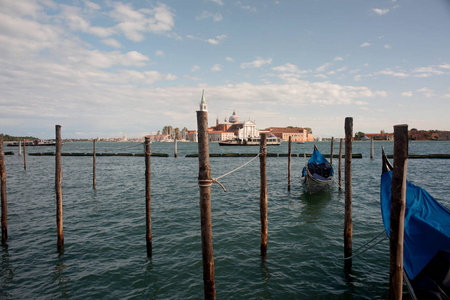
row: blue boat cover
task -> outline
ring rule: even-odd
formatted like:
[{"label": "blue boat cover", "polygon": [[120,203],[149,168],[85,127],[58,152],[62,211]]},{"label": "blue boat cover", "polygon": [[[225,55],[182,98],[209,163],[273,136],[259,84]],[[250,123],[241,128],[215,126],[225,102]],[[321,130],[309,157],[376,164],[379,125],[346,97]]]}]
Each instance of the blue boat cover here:
[{"label": "blue boat cover", "polygon": [[[327,164],[331,167],[330,170],[329,177],[333,176],[334,171],[332,167],[327,160],[320,152],[319,150],[315,149],[311,157],[308,161],[307,164],[314,163],[318,165],[321,164]],[[303,177],[306,175],[306,171],[304,167],[302,171],[302,175]]]},{"label": "blue boat cover", "polygon": [[[410,279],[414,279],[420,272],[440,250],[450,251],[450,211],[443,206],[423,189],[407,181],[405,217],[404,228],[404,268]],[[382,216],[384,225],[386,232],[389,237],[390,219],[391,193],[392,170],[382,174],[381,179],[381,191],[380,195]]]}]

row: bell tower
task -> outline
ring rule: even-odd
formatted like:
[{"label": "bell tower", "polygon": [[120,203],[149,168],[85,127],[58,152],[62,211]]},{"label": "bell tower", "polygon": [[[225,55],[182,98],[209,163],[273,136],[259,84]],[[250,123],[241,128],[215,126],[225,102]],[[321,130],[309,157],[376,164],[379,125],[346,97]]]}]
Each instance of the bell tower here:
[{"label": "bell tower", "polygon": [[207,111],[207,106],[204,94],[204,89],[202,92],[202,96],[200,106],[200,111]]}]

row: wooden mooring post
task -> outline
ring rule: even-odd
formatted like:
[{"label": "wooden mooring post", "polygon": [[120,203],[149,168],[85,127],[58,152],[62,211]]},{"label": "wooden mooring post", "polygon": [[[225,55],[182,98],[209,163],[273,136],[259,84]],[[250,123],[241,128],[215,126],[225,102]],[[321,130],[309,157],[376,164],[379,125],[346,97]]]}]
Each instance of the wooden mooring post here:
[{"label": "wooden mooring post", "polygon": [[22,148],[21,150],[22,146],[22,142],[23,141],[19,140],[19,147],[18,145],[19,148],[18,155],[21,156],[21,154]]},{"label": "wooden mooring post", "polygon": [[339,186],[339,190],[343,189],[342,188],[342,155],[342,150],[343,140],[341,137],[340,141],[339,152],[339,162],[338,166],[339,170],[338,180]]},{"label": "wooden mooring post", "polygon": [[56,159],[55,166],[55,179],[56,201],[56,211],[57,233],[57,247],[59,251],[63,250],[64,245],[63,222],[62,192],[61,183],[62,179],[61,156],[61,149],[62,145],[61,134],[61,128],[60,124],[55,126],[56,132],[56,151],[55,155]]},{"label": "wooden mooring post", "polygon": [[330,158],[330,164],[332,164],[333,159],[333,155],[334,141],[334,137],[332,137],[331,139],[331,143]]},{"label": "wooden mooring post", "polygon": [[174,142],[174,157],[177,158],[177,140],[175,137]]},{"label": "wooden mooring post", "polygon": [[370,159],[373,159],[374,157],[374,142],[373,138],[371,138],[370,143]]},{"label": "wooden mooring post", "polygon": [[[344,258],[348,258],[352,256],[352,232],[353,228],[352,219],[352,149],[353,127],[353,118],[347,117],[345,120],[345,208],[344,241]],[[352,259],[346,259],[344,265],[345,269],[350,272],[352,265]]]},{"label": "wooden mooring post", "polygon": [[291,189],[291,164],[292,146],[292,138],[293,137],[289,136],[288,154],[288,191],[292,190]]},{"label": "wooden mooring post", "polygon": [[212,240],[213,238],[212,232],[211,209],[211,190],[212,180],[209,160],[208,127],[208,115],[206,109],[206,102],[204,102],[204,97],[202,97],[201,111],[197,111],[198,141],[199,172],[198,181],[200,192],[201,233],[203,266],[204,296],[205,299],[216,299],[214,269],[213,246]]},{"label": "wooden mooring post", "polygon": [[403,275],[403,252],[404,226],[406,199],[406,181],[408,154],[408,125],[403,124],[394,126],[394,167],[392,176],[391,197],[390,230],[390,266],[389,289],[389,299],[402,299]]},{"label": "wooden mooring post", "polygon": [[152,257],[152,244],[151,221],[151,158],[150,160],[151,154],[151,150],[150,137],[146,135],[145,139],[145,143],[144,147],[145,151],[145,177],[146,185],[145,183],[146,191],[146,237],[147,257],[150,258]]},{"label": "wooden mooring post", "polygon": [[2,240],[2,244],[5,244],[7,240],[7,204],[6,183],[6,179],[5,162],[3,144],[3,136],[0,136],[0,165],[1,187],[1,224]]},{"label": "wooden mooring post", "polygon": [[24,165],[24,169],[26,169],[26,144],[24,139],[23,146],[23,157]]},{"label": "wooden mooring post", "polygon": [[267,252],[267,245],[268,223],[267,217],[268,215],[268,209],[267,186],[267,176],[266,167],[267,149],[266,134],[261,134],[260,149],[260,208],[261,230],[261,257],[265,259]]},{"label": "wooden mooring post", "polygon": [[96,186],[96,139],[94,139],[93,142],[93,187],[95,190]]}]

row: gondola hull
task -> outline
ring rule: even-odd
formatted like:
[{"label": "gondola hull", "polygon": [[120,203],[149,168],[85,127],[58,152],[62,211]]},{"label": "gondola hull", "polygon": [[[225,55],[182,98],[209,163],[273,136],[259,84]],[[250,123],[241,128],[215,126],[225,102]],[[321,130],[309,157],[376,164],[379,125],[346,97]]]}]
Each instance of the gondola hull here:
[{"label": "gondola hull", "polygon": [[302,171],[301,183],[305,192],[312,194],[327,190],[331,188],[334,184],[333,177],[333,167],[319,151],[315,145],[314,150],[311,157],[307,162],[305,156],[305,166]]},{"label": "gondola hull", "polygon": [[301,182],[304,190],[308,193],[312,194],[316,193],[330,189],[333,185],[333,179],[332,177],[328,177],[328,178],[324,180],[315,178],[308,173],[303,177],[301,178]]}]

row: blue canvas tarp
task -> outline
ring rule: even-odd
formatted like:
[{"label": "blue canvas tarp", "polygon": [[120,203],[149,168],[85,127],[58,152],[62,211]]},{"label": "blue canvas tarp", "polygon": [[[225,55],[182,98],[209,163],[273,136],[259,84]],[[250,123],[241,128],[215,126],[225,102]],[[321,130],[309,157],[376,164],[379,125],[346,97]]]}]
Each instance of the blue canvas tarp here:
[{"label": "blue canvas tarp", "polygon": [[[450,211],[444,207],[423,189],[407,181],[405,218],[404,229],[404,269],[410,278],[414,279],[436,254],[440,250],[450,251]],[[386,232],[389,236],[390,220],[391,191],[392,171],[382,173],[381,180],[381,208],[383,221]]]},{"label": "blue canvas tarp", "polygon": [[[308,165],[313,164],[314,164],[316,168],[320,169],[321,168],[325,170],[326,170],[327,175],[323,177],[329,177],[333,176],[333,172],[334,172],[332,167],[327,160],[320,152],[319,150],[315,149],[310,159],[309,159],[307,163]],[[302,171],[302,175],[303,177],[306,175],[306,171],[304,167]],[[319,170],[318,174],[322,173]],[[313,172],[309,171],[312,173],[315,173]]]}]

